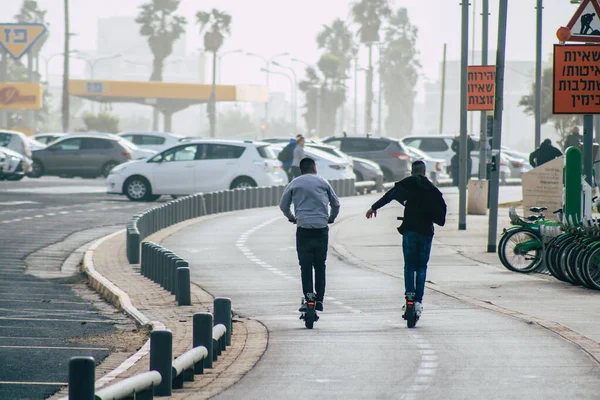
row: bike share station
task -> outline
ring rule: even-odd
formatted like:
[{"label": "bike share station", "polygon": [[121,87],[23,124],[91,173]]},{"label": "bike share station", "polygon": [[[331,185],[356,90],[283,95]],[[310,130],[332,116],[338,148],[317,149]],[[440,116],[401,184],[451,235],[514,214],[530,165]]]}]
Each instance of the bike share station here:
[{"label": "bike share station", "polygon": [[[510,270],[523,273],[547,271],[557,279],[600,291],[600,220],[592,217],[596,187],[594,176],[593,142],[594,115],[600,115],[600,43],[600,0],[584,0],[567,26],[559,29],[557,33],[560,44],[554,45],[553,114],[584,115],[583,152],[577,147],[569,147],[565,153],[562,174],[562,208],[552,211],[557,219],[546,219],[544,212],[548,207],[530,207],[530,211],[537,214],[524,218],[519,217],[513,207],[509,212],[512,227],[504,231],[498,246],[498,255],[503,265]],[[568,44],[564,42],[585,42],[585,44]]]}]

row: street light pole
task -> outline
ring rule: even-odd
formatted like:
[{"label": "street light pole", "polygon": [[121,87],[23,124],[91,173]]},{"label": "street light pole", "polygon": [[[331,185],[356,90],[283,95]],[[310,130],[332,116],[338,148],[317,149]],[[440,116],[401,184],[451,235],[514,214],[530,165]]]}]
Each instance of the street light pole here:
[{"label": "street light pole", "polygon": [[[273,74],[283,76],[287,78],[289,80],[291,92],[295,91],[294,90],[294,82],[290,76],[282,72],[274,71],[265,68],[261,68],[261,72],[264,72],[268,74],[272,73]],[[295,109],[294,102],[293,100],[289,103],[291,103],[291,112],[290,117],[294,122],[295,120],[294,115]],[[276,65],[275,62],[274,65]],[[295,121],[294,124],[295,126]]]},{"label": "street light pole", "polygon": [[282,65],[277,62],[273,61],[272,64],[281,68],[289,70],[292,74],[294,82],[292,90],[290,94],[292,101],[292,107],[293,111],[292,118],[292,122],[294,126],[294,133],[296,136],[297,132],[297,92],[298,86],[297,75],[292,67]]},{"label": "street light pole", "polygon": [[217,77],[217,81],[220,85],[221,81],[221,71],[222,59],[226,56],[232,54],[238,54],[243,52],[244,51],[240,49],[236,49],[236,50],[227,51],[222,53],[218,56],[218,62]]},{"label": "street light pole", "polygon": [[[269,68],[272,61],[279,57],[289,56],[289,53],[287,52],[276,54],[269,58],[268,59],[255,53],[249,52],[244,53],[249,56],[256,57],[263,60],[265,63],[266,77],[266,81],[265,83],[267,88],[269,88]],[[265,104],[265,123],[268,124],[269,116],[269,100],[268,98]]]},{"label": "street light pole", "polygon": [[460,86],[460,124],[459,161],[458,169],[459,177],[459,211],[458,230],[466,230],[466,201],[467,183],[470,172],[468,169],[470,155],[468,152],[468,143],[467,145],[468,136],[467,132],[468,126],[467,99],[468,70],[469,24],[469,0],[462,0],[461,6],[462,10],[462,15],[461,20],[462,24],[461,31],[461,63]]},{"label": "street light pole", "polygon": [[537,0],[537,4],[536,9],[537,13],[536,36],[536,65],[535,100],[535,146],[536,150],[540,146],[541,140],[541,125],[542,103],[541,93],[542,71],[542,27],[543,5],[543,0]]}]

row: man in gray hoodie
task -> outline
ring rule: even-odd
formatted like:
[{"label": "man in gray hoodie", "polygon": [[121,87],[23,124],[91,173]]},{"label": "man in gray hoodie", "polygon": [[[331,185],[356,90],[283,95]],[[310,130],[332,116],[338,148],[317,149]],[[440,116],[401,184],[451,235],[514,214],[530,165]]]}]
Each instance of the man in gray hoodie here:
[{"label": "man in gray hoodie", "polygon": [[[339,212],[340,203],[333,189],[325,179],[317,175],[316,165],[314,160],[310,158],[305,158],[300,161],[300,168],[302,175],[288,184],[282,196],[280,203],[280,209],[290,222],[297,224],[296,239],[296,246],[301,272],[302,287],[304,299],[299,311],[306,311],[306,300],[311,298],[316,301],[315,309],[323,312],[323,301],[325,292],[326,276],[326,262],[328,246],[328,225],[334,222]],[[313,267],[315,271],[314,289],[317,295],[313,294]],[[294,205],[294,214],[290,209],[292,201]]]}]

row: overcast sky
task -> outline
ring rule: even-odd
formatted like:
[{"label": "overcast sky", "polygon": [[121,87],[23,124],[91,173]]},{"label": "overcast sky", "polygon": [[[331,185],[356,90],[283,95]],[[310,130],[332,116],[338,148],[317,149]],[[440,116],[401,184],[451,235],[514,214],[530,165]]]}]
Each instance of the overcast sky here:
[{"label": "overcast sky", "polygon": [[[224,49],[242,49],[267,56],[282,52],[290,52],[294,57],[314,63],[320,56],[315,44],[315,36],[323,24],[327,24],[336,18],[348,19],[352,0],[306,0],[302,1],[280,0],[182,0],[179,12],[188,18],[187,49],[191,52],[202,46],[201,36],[196,35],[195,14],[198,10],[209,10],[215,6],[233,15],[232,36],[227,40]],[[394,0],[394,7],[407,7],[412,22],[419,28],[418,45],[425,79],[437,79],[443,44],[448,43],[448,59],[458,59],[460,55],[460,0]],[[92,51],[96,48],[97,32],[97,19],[112,16],[135,16],[144,0],[71,0],[71,30],[78,35],[72,39],[72,48],[82,51]],[[511,60],[534,60],[536,0],[516,0],[509,3],[507,58]],[[555,32],[562,25],[566,25],[577,6],[570,4],[569,0],[545,0],[543,33],[545,60],[557,41]],[[234,83],[264,83],[264,75],[259,72],[260,61],[241,55],[231,55],[224,60],[223,79]],[[47,16],[51,35],[43,50],[46,55],[62,52],[63,16],[63,0],[37,0],[41,7],[48,10]],[[498,14],[498,1],[490,0],[490,48],[495,49]],[[20,1],[1,0],[3,17],[12,21],[20,6]],[[480,48],[480,15],[482,0],[471,0],[471,14],[475,5],[477,13],[475,47]],[[289,85],[284,78],[273,77],[272,82],[276,89],[286,90]],[[75,73],[83,74],[83,62],[73,60]],[[52,62],[51,73],[61,73],[61,62]]]}]

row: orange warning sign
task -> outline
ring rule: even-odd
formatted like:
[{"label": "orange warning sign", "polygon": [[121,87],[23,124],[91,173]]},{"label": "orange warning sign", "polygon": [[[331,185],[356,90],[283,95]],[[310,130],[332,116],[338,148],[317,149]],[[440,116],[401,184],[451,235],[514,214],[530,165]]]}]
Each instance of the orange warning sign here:
[{"label": "orange warning sign", "polygon": [[600,45],[554,45],[553,111],[554,114],[600,114]]},{"label": "orange warning sign", "polygon": [[468,66],[468,98],[467,111],[493,111],[495,103],[496,66]]}]

